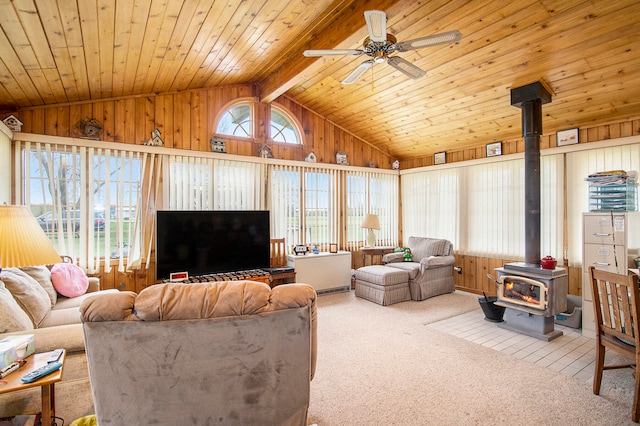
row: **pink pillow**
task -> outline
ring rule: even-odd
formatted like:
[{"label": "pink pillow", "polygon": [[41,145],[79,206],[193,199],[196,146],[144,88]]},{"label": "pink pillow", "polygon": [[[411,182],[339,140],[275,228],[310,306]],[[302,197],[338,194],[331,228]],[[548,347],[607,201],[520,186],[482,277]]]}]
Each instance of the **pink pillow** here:
[{"label": "pink pillow", "polygon": [[89,283],[88,278],[82,269],[76,265],[69,263],[58,263],[53,266],[51,270],[51,279],[54,287],[59,294],[68,297],[76,297],[85,294],[88,288]]}]

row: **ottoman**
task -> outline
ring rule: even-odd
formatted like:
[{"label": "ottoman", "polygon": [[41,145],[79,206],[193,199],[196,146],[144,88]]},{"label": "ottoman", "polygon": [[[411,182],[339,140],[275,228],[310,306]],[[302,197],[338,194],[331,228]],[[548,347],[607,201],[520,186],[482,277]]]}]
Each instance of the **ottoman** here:
[{"label": "ottoman", "polygon": [[381,305],[385,306],[401,302],[410,300],[411,298],[408,282],[408,272],[394,268],[381,265],[364,266],[356,270],[356,274],[355,295]]}]

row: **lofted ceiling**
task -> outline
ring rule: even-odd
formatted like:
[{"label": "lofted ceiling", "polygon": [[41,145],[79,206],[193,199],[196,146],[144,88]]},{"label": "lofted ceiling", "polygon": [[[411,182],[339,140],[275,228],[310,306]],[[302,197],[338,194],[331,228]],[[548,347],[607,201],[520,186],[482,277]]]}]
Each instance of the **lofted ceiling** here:
[{"label": "lofted ceiling", "polygon": [[[470,0],[376,0],[368,1],[338,0],[130,0],[0,0],[0,111],[9,112],[32,107],[227,85],[254,84],[265,103],[284,94],[400,160],[478,146],[494,141],[520,138],[520,111],[510,105],[510,89],[542,80],[553,94],[553,101],[543,107],[544,133],[640,117],[640,3],[636,0],[529,0],[510,1]],[[426,76],[414,81],[385,63],[376,64],[352,86],[339,83],[366,58],[350,56],[307,58],[301,54],[306,49],[360,49],[367,33],[363,12],[374,9],[387,12],[387,31],[401,41],[453,30],[462,32],[461,41],[397,54],[428,72]]]}]

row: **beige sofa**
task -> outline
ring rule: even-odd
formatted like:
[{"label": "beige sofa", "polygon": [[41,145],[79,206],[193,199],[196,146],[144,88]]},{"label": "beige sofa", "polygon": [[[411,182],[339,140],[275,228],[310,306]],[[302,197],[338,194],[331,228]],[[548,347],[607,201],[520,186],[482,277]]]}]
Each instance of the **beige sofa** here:
[{"label": "beige sofa", "polygon": [[455,284],[453,276],[453,268],[455,261],[453,254],[453,247],[450,240],[410,236],[407,242],[407,247],[411,249],[412,261],[408,262],[404,260],[404,253],[390,253],[383,256],[382,263],[389,267],[407,271],[411,299],[418,301],[439,295],[455,291]]},{"label": "beige sofa", "polygon": [[310,393],[310,382],[314,375],[316,358],[316,293],[311,286],[304,284],[281,285],[271,289],[266,284],[250,281],[187,284],[166,283],[149,287],[137,294],[126,292],[86,300],[81,307],[88,363],[98,425],[136,425],[149,424],[166,425],[189,424],[262,425],[306,425]]},{"label": "beige sofa", "polygon": [[[89,278],[89,287],[85,295],[69,298],[58,295],[51,281],[51,274],[49,268],[44,266],[17,269],[13,268],[4,268],[0,274],[0,340],[9,335],[34,334],[36,352],[46,352],[63,347],[67,352],[62,382],[56,384],[56,415],[64,419],[66,424],[77,418],[90,414],[93,410],[79,307],[82,302],[88,298],[104,294],[117,293],[117,290],[99,290],[99,278]],[[39,413],[41,409],[40,392],[39,387],[0,395],[0,418]],[[20,374],[19,371],[11,374]]]}]

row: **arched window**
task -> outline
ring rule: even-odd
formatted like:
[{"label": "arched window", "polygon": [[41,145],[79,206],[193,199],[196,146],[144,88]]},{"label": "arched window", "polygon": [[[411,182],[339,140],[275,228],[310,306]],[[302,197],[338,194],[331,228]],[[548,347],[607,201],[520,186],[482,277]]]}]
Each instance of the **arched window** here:
[{"label": "arched window", "polygon": [[301,144],[302,142],[301,133],[297,124],[290,115],[282,109],[273,105],[271,107],[270,138],[275,142],[294,144]]},{"label": "arched window", "polygon": [[224,112],[217,124],[216,133],[219,134],[247,138],[253,138],[253,111],[252,104],[246,100],[233,105]]}]

